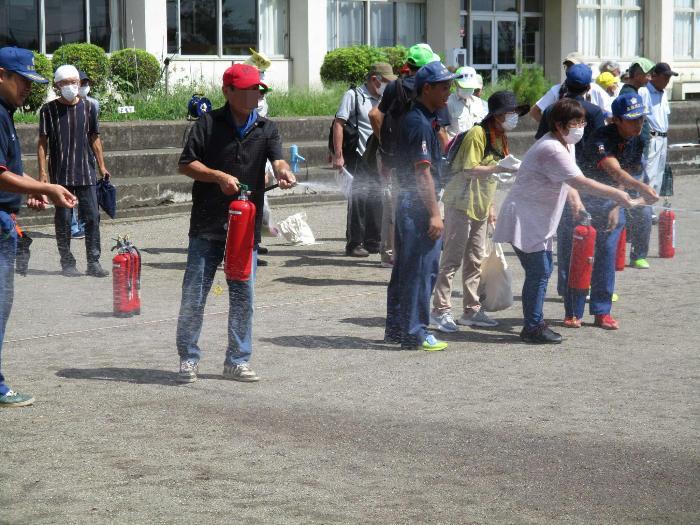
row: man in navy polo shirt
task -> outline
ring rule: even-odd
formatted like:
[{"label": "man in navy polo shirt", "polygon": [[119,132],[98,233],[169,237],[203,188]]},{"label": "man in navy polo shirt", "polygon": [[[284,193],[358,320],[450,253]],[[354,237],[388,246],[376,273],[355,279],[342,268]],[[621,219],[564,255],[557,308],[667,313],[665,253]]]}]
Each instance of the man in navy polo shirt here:
[{"label": "man in navy polo shirt", "polygon": [[[13,115],[17,107],[22,106],[30,92],[32,82],[47,83],[48,81],[36,73],[34,66],[34,59],[31,51],[14,47],[0,48],[0,359],[7,321],[13,304],[15,261],[17,242],[17,233],[15,227],[15,215],[20,211],[22,193],[29,194],[27,206],[37,209],[44,209],[48,203],[47,197],[57,206],[72,208],[76,203],[75,197],[66,189],[58,185],[41,183],[24,174],[19,140],[14,124]],[[0,371],[0,407],[17,407],[31,405],[34,401],[33,396],[13,391],[6,383]]]},{"label": "man in navy polo shirt", "polygon": [[444,65],[436,61],[424,66],[415,74],[416,102],[402,122],[399,141],[400,148],[399,163],[396,169],[399,191],[397,202],[394,253],[395,260],[387,295],[387,313],[385,341],[399,343],[403,348],[412,349],[421,348],[426,351],[440,351],[447,347],[446,343],[438,340],[426,330],[430,320],[430,300],[439,268],[442,234],[444,227],[438,203],[437,194],[441,188],[442,155],[438,132],[437,111],[446,107],[451,82],[457,77],[446,69]]},{"label": "man in navy polo shirt", "polygon": [[[612,103],[613,123],[595,130],[585,145],[581,169],[585,176],[602,183],[635,191],[649,204],[656,202],[658,197],[654,189],[632,175],[641,171],[644,144],[640,137],[645,113],[645,106],[640,96],[633,92],[619,95]],[[619,326],[617,321],[610,315],[615,282],[615,264],[618,240],[625,223],[625,214],[613,200],[587,195],[580,196],[585,208],[592,215],[592,224],[597,231],[590,299],[590,312],[595,318],[595,325],[605,329],[616,330]],[[579,294],[574,297],[568,297],[575,317],[581,320],[585,306],[585,294]]]}]

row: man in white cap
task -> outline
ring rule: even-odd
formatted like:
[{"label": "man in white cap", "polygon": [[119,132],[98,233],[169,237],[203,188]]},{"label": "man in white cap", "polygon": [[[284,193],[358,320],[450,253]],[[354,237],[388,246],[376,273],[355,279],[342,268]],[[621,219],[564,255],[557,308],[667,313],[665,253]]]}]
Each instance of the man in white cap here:
[{"label": "man in white cap", "polygon": [[[555,85],[533,105],[530,111],[530,116],[538,122],[540,121],[544,110],[563,97],[561,91],[566,88],[563,82]],[[602,109],[606,118],[610,118],[612,115],[611,105],[613,100],[603,88],[593,81],[587,96],[587,100]],[[584,63],[582,55],[576,51],[568,54],[562,63],[566,72],[572,65]]]},{"label": "man in white cap", "polygon": [[450,121],[447,132],[451,139],[460,133],[468,130],[475,124],[480,122],[487,112],[484,112],[484,106],[481,99],[474,96],[474,90],[479,87],[476,71],[472,67],[466,66],[458,69],[454,73],[459,76],[455,81],[455,90],[448,99],[447,105]]},{"label": "man in white cap", "polygon": [[[87,276],[106,277],[110,273],[101,267],[99,260],[101,254],[98,205],[97,201],[95,161],[103,178],[109,179],[110,175],[105,165],[102,145],[99,134],[97,111],[93,104],[78,96],[81,82],[78,70],[72,65],[61,65],[54,73],[54,86],[61,96],[41,107],[40,114],[40,132],[37,151],[40,181],[45,182],[50,179],[52,183],[63,185],[78,197],[79,215],[84,222],[87,264]],[[54,223],[63,276],[74,277],[81,275],[76,266],[76,261],[70,250],[71,230],[71,210],[56,207]],[[49,160],[47,170],[47,151]]]}]

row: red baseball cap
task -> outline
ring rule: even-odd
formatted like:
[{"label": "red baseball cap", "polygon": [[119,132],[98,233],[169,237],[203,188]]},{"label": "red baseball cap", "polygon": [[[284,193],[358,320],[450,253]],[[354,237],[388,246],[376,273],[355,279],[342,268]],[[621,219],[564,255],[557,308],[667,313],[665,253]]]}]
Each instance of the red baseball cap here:
[{"label": "red baseball cap", "polygon": [[223,84],[238,89],[249,89],[257,87],[268,89],[267,85],[260,81],[260,77],[258,69],[251,65],[241,63],[235,64],[226,69],[223,76]]}]

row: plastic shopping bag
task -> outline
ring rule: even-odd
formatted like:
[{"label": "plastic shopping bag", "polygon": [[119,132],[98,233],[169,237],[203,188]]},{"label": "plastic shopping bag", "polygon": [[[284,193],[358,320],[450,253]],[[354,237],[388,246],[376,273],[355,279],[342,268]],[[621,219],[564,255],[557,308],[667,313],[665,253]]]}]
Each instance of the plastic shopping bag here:
[{"label": "plastic shopping bag", "polygon": [[336,171],[335,179],[340,191],[344,197],[349,199],[351,194],[352,189],[352,185],[354,177],[343,166],[342,170]]},{"label": "plastic shopping bag", "polygon": [[482,270],[480,282],[478,289],[478,294],[481,299],[482,306],[485,310],[490,312],[503,310],[508,308],[513,304],[512,281],[512,277],[500,243],[494,243],[491,252],[482,265]]},{"label": "plastic shopping bag", "polygon": [[302,245],[315,244],[315,238],[311,229],[306,221],[306,212],[302,212],[290,216],[279,223],[277,226],[279,230],[288,242],[297,245]]}]

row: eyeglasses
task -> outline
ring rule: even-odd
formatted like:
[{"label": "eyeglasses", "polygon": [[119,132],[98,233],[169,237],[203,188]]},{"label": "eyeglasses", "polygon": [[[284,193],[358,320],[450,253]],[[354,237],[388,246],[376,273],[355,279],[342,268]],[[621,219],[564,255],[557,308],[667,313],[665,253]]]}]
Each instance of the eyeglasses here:
[{"label": "eyeglasses", "polygon": [[569,128],[584,128],[588,125],[586,121],[570,121],[567,126]]}]

